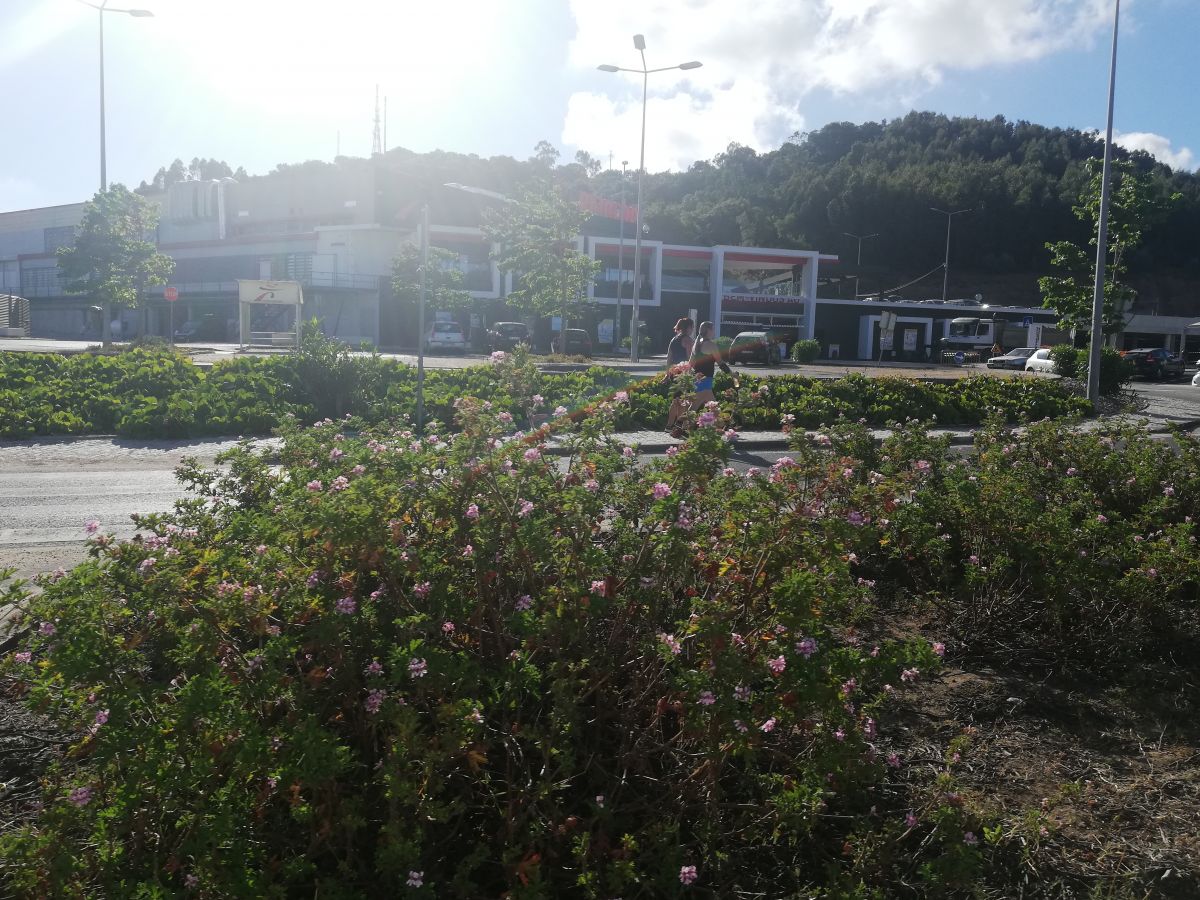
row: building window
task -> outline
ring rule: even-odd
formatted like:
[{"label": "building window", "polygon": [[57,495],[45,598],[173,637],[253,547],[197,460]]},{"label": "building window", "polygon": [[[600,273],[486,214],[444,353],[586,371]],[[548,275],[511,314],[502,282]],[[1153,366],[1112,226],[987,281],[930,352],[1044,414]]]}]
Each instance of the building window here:
[{"label": "building window", "polygon": [[44,253],[55,253],[60,247],[69,247],[73,245],[75,236],[75,226],[69,226],[44,228]]},{"label": "building window", "polygon": [[305,282],[311,282],[313,267],[313,255],[309,253],[303,254],[286,254],[285,269],[287,279]]}]

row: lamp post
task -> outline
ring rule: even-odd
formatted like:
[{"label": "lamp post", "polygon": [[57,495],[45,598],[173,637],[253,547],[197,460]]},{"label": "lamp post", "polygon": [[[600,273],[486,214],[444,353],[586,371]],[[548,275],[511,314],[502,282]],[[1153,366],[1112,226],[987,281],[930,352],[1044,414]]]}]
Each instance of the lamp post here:
[{"label": "lamp post", "polygon": [[1111,183],[1110,179],[1118,37],[1120,6],[1120,0],[1116,0],[1114,18],[1107,111],[1107,127],[1102,170],[1102,186],[1099,212],[1097,250],[1087,384],[1087,399],[1094,403],[1099,399],[1101,348],[1103,337],[1103,311],[1108,229],[1108,220]]},{"label": "lamp post", "polygon": [[843,234],[856,240],[857,244],[856,270],[855,279],[855,299],[857,300],[860,294],[859,289],[859,271],[861,267],[861,256],[862,242],[867,239],[879,236],[879,233],[873,233],[865,235],[858,235],[844,232]]},{"label": "lamp post", "polygon": [[83,4],[97,10],[99,15],[99,71],[100,117],[100,191],[107,190],[106,164],[105,84],[104,71],[104,13],[121,13],[136,17],[153,17],[153,12],[142,9],[125,9],[111,8],[107,6],[108,0],[103,0],[99,5],[83,0],[78,0]]},{"label": "lamp post", "polygon": [[970,208],[953,211],[947,211],[931,207],[930,210],[947,216],[947,225],[945,251],[944,266],[944,278],[942,299],[943,303],[947,300],[948,281],[948,269],[951,225],[953,216],[972,211]]},{"label": "lamp post", "polygon": [[623,244],[624,238],[626,170],[629,161],[623,160],[622,164],[619,219],[618,279],[617,292],[617,307],[614,328],[614,351],[619,350],[621,326],[621,320],[623,305]]},{"label": "lamp post", "polygon": [[644,54],[645,40],[643,35],[636,33],[633,37],[634,48],[641,54],[642,65],[640,69],[625,68],[607,64],[599,65],[599,70],[612,73],[627,72],[643,75],[642,121],[637,194],[637,207],[634,258],[632,314],[630,334],[631,338],[631,347],[630,358],[631,362],[637,362],[639,358],[640,322],[640,278],[642,219],[642,195],[645,164],[644,160],[648,82],[648,74],[674,70],[688,70],[701,67],[702,63],[698,61],[690,61],[675,65],[652,69],[647,68]]}]

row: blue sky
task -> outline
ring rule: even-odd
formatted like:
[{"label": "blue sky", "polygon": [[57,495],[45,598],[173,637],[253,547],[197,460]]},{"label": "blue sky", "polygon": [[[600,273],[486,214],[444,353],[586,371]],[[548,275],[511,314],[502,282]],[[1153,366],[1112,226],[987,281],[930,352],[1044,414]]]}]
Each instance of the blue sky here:
[{"label": "blue sky", "polygon": [[[568,160],[576,149],[636,165],[641,110],[639,81],[596,71],[596,64],[637,65],[630,34],[644,32],[652,68],[699,58],[702,69],[651,76],[647,168],[682,168],[735,142],[766,150],[829,121],[894,119],[913,108],[1089,129],[1103,127],[1113,0],[608,0],[444,0],[424,4],[377,0],[132,0],[155,16],[105,15],[109,179],[135,185],[175,158],[217,157],[256,175],[282,163],[336,155],[370,153],[375,84],[388,99],[388,145],[527,158],[537,140],[551,140]],[[0,158],[0,211],[88,199],[98,186],[97,13],[74,0],[0,0],[0,81],[6,86]],[[1169,165],[1195,170],[1200,163],[1200,105],[1193,94],[1200,15],[1199,0],[1127,0],[1123,3],[1116,122],[1120,143],[1149,150]]]}]

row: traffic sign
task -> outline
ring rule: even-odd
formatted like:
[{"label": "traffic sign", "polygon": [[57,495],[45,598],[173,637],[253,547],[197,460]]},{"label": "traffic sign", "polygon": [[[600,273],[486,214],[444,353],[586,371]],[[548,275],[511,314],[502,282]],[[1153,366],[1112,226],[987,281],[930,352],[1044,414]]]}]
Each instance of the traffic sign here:
[{"label": "traffic sign", "polygon": [[178,297],[178,291],[176,287],[169,286],[164,289],[164,297],[166,301],[171,302],[177,301]]},{"label": "traffic sign", "polygon": [[1032,315],[1027,315],[1023,317],[1022,326],[1027,327],[1033,325],[1033,319]]},{"label": "traffic sign", "polygon": [[963,351],[959,351],[955,353],[954,359],[956,364],[961,365],[965,362],[965,355]]}]

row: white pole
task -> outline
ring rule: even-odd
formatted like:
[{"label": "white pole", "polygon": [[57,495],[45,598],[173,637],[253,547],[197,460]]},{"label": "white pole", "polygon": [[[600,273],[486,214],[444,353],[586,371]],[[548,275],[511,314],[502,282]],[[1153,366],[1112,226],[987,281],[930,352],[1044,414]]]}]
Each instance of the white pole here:
[{"label": "white pole", "polygon": [[642,200],[643,180],[645,164],[644,159],[648,78],[643,51],[642,55],[643,71],[643,108],[640,155],[638,177],[634,272],[633,273],[633,289],[630,360],[635,363],[639,361],[640,324],[640,278],[642,219]]},{"label": "white pole", "polygon": [[1104,148],[1101,196],[1099,215],[1097,250],[1087,384],[1087,398],[1094,403],[1099,399],[1100,366],[1103,329],[1104,284],[1106,272],[1107,238],[1110,191],[1111,150],[1113,139],[1113,127],[1120,0],[1116,0],[1115,8],[1108,99],[1106,139]]},{"label": "white pole", "polygon": [[429,238],[429,207],[427,202],[423,205],[422,214],[420,248],[421,258],[419,307],[418,316],[418,362],[416,400],[416,425],[418,434],[423,434],[424,412],[424,341],[427,277]]},{"label": "white pole", "polygon": [[617,304],[614,329],[614,338],[615,350],[619,352],[621,325],[621,320],[623,305],[623,254],[625,193],[626,181],[626,161],[622,161],[619,224],[618,277],[617,292]]}]

